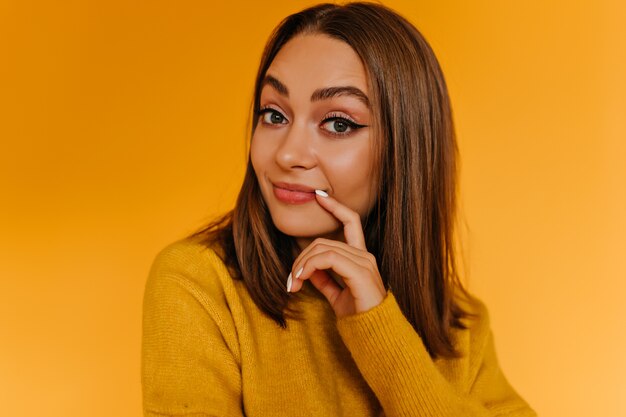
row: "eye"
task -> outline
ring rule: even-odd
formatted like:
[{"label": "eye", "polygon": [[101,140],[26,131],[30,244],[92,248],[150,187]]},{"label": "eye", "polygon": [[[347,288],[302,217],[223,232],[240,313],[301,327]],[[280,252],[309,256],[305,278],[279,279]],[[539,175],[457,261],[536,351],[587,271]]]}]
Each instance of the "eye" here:
[{"label": "eye", "polygon": [[331,129],[324,129],[330,134],[334,136],[346,136],[351,134],[355,131],[367,125],[360,125],[344,116],[340,116],[339,114],[333,113],[322,122],[322,125],[328,125]]},{"label": "eye", "polygon": [[278,111],[272,108],[266,107],[267,108],[260,109],[257,114],[258,116],[262,117],[262,122],[267,125],[271,125],[284,124],[283,122],[287,119]]}]

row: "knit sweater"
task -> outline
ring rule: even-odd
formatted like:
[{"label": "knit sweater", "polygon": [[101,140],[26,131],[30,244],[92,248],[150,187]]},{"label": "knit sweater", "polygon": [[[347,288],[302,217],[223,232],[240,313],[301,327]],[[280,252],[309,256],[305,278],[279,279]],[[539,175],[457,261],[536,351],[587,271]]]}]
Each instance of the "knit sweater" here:
[{"label": "knit sweater", "polygon": [[477,314],[479,318],[465,321],[468,329],[454,329],[451,338],[463,357],[452,359],[431,359],[421,338],[403,314],[390,289],[380,305],[366,311],[338,319],[325,297],[307,280],[299,292],[290,296],[304,315],[302,319],[287,319],[287,329],[283,329],[256,306],[242,281],[233,279],[215,251],[189,239],[181,239],[166,246],[155,257],[146,283],[143,304],[142,353],[141,373],[144,416],[228,417],[337,416],[438,416],[537,416],[508,383],[498,364],[487,311],[481,301],[464,306]]}]

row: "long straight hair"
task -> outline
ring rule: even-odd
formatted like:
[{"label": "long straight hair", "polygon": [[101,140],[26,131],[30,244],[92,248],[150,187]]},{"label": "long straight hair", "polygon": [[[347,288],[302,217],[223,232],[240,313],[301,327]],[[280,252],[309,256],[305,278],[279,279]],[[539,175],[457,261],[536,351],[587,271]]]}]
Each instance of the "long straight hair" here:
[{"label": "long straight hair", "polygon": [[[326,3],[307,8],[284,19],[273,31],[264,50],[256,78],[252,108],[251,139],[257,126],[262,81],[277,52],[294,36],[305,34],[323,34],[348,43],[360,58],[366,70],[373,120],[372,126],[376,147],[374,172],[378,179],[377,200],[363,223],[367,248],[376,258],[385,287],[392,290],[403,313],[423,340],[431,357],[457,357],[451,334],[451,328],[467,328],[461,319],[470,315],[458,302],[457,295],[471,297],[460,282],[455,255],[454,229],[456,212],[457,148],[448,91],[440,66],[430,46],[417,29],[406,19],[387,7],[376,3],[355,2],[342,5]],[[192,234],[214,249],[226,264],[233,278],[244,281],[251,297],[260,310],[283,328],[287,327],[284,313],[293,294],[285,293],[285,279],[295,259],[295,239],[282,233],[273,225],[248,154],[247,170],[234,209]]]}]

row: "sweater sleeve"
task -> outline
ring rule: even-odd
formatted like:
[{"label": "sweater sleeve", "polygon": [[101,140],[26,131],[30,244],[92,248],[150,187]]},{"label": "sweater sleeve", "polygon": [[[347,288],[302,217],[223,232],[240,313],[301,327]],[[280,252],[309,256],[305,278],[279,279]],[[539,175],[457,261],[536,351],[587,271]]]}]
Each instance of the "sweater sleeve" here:
[{"label": "sweater sleeve", "polygon": [[403,314],[392,292],[388,291],[387,295],[381,304],[367,311],[338,319],[337,326],[339,333],[354,359],[359,369],[379,400],[387,417],[436,416],[492,417],[497,416],[522,417],[533,417],[537,415],[508,383],[498,365],[491,330],[487,327],[483,348],[478,351],[479,370],[467,393],[460,392],[448,382],[435,365],[420,337]]},{"label": "sweater sleeve", "polygon": [[220,316],[204,291],[189,276],[189,266],[178,268],[178,264],[195,265],[188,259],[172,253],[172,249],[158,255],[153,265],[145,287],[143,305],[141,378],[143,399],[143,414],[147,417],[180,416],[190,417],[227,416],[242,417],[242,384],[239,366],[220,328]]}]

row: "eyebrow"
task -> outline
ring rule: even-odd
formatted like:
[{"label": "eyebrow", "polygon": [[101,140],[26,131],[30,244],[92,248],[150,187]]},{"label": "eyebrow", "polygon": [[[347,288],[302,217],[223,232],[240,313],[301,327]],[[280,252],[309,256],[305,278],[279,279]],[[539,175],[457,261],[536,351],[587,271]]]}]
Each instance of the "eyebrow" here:
[{"label": "eyebrow", "polygon": [[[353,86],[335,86],[331,87],[321,88],[314,91],[311,96],[311,100],[312,102],[324,100],[340,96],[352,96],[364,103],[367,108],[370,108],[369,100],[366,94],[358,88]],[[278,93],[286,97],[289,97],[289,92],[287,87],[280,81],[272,75],[266,75],[261,84],[261,89],[268,84],[274,88]]]}]

